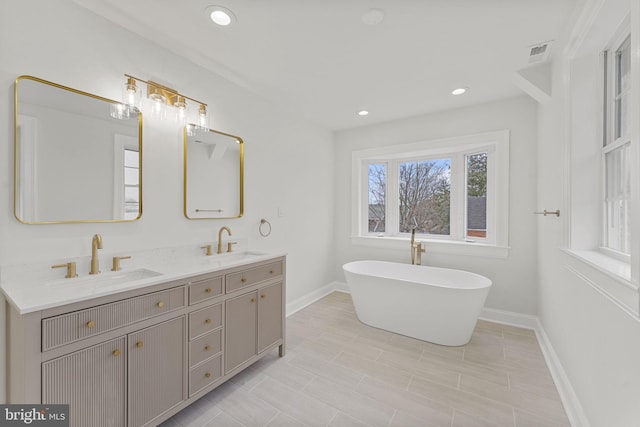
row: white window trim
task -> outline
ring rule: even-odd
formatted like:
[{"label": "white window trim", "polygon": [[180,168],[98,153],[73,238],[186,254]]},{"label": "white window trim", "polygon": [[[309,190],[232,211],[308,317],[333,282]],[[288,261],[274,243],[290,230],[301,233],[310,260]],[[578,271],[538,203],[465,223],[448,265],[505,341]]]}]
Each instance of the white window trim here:
[{"label": "white window trim", "polygon": [[[597,291],[637,319],[640,313],[638,296],[640,277],[640,238],[640,216],[632,214],[630,227],[632,231],[630,246],[631,250],[630,261],[625,257],[616,256],[600,247],[584,248],[574,246],[572,236],[574,219],[571,211],[579,209],[572,202],[572,179],[575,173],[572,169],[574,136],[569,125],[564,134],[564,151],[563,155],[565,164],[563,188],[565,196],[564,211],[568,213],[564,218],[563,252],[569,255],[566,269],[584,280]],[[615,40],[623,41],[620,32],[623,27],[631,31],[631,82],[637,82],[640,75],[640,55],[636,49],[640,44],[640,26],[633,23],[632,16],[640,19],[640,3],[631,2],[631,12],[628,3],[618,2],[603,8],[593,5],[587,8],[576,25],[570,38],[572,42],[566,47],[562,65],[565,87],[563,112],[565,117],[572,118],[574,100],[570,83],[573,79],[572,68],[572,61],[579,59],[585,55],[594,54],[594,46],[601,45],[600,51],[611,48]],[[631,113],[632,117],[631,130],[631,183],[640,183],[640,148],[637,142],[640,138],[640,122],[637,118],[637,113],[640,109],[640,85],[634,85],[631,90]],[[636,185],[631,187],[631,212],[637,213],[640,209],[640,186]],[[607,38],[604,33],[608,28],[612,30]],[[603,188],[604,179],[602,176],[600,182]]]},{"label": "white window trim", "polygon": [[[362,183],[366,181],[367,170],[362,166],[368,161],[383,160],[397,158],[426,157],[443,158],[455,153],[473,153],[493,146],[495,150],[489,161],[495,161],[495,167],[489,167],[488,181],[493,181],[494,185],[488,185],[488,192],[496,191],[491,195],[495,202],[487,205],[487,220],[491,222],[494,235],[491,239],[463,239],[462,230],[457,231],[457,240],[449,238],[440,238],[433,235],[421,235],[419,239],[426,243],[426,248],[429,252],[504,258],[509,255],[508,236],[509,212],[509,130],[499,131],[404,144],[352,151],[352,193],[351,238],[352,244],[373,247],[381,247],[391,249],[405,250],[410,237],[398,236],[377,236],[363,232],[367,219],[368,207],[364,201],[364,192],[368,192],[368,188],[363,188]],[[457,201],[462,205],[455,213],[452,208],[452,224],[456,214],[464,216],[463,201]],[[452,175],[452,179],[464,179],[465,168],[458,168],[459,178]],[[458,217],[456,221],[462,224],[463,218]],[[453,223],[451,229],[453,235],[454,229]]]}]

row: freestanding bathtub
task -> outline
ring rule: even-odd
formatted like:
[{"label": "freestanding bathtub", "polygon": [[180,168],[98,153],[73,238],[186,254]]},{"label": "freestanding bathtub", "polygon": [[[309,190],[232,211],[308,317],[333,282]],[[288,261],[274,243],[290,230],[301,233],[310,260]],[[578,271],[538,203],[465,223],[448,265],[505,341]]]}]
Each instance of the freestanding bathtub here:
[{"label": "freestanding bathtub", "polygon": [[342,265],[358,318],[365,324],[392,332],[434,343],[449,346],[460,346],[469,342],[492,283],[487,277],[466,271],[381,261],[356,261]]}]

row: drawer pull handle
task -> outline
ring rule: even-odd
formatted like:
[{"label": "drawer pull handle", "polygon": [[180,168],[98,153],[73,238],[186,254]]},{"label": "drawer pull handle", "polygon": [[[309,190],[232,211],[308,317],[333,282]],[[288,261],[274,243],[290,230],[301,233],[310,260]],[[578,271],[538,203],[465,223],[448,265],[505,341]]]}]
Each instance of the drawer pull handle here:
[{"label": "drawer pull handle", "polygon": [[274,270],[270,270],[269,272],[270,274],[274,274]]},{"label": "drawer pull handle", "polygon": [[93,320],[91,320],[87,322],[86,325],[89,328],[94,328],[96,326],[96,322]]},{"label": "drawer pull handle", "polygon": [[204,376],[207,378],[210,378],[211,377],[211,373],[210,372],[206,372]]},{"label": "drawer pull handle", "polygon": [[144,345],[145,344],[141,341],[138,341],[136,344],[136,345],[138,348],[142,348]]},{"label": "drawer pull handle", "polygon": [[209,345],[207,345],[204,347],[205,351],[209,351],[211,350],[211,346]]},{"label": "drawer pull handle", "polygon": [[253,303],[255,302],[255,298],[251,298],[250,302]]},{"label": "drawer pull handle", "polygon": [[241,280],[242,283],[244,283],[248,280],[246,278],[242,277]]},{"label": "drawer pull handle", "polygon": [[263,294],[261,296],[262,299],[266,298],[266,296],[267,295]]},{"label": "drawer pull handle", "polygon": [[157,303],[157,306],[160,308],[164,307],[164,305],[165,305],[163,301],[161,301]]},{"label": "drawer pull handle", "polygon": [[206,324],[211,324],[211,322],[212,322],[210,318],[207,318],[205,321]]},{"label": "drawer pull handle", "polygon": [[210,288],[206,288],[205,291],[207,293],[211,293],[212,291],[212,289]]},{"label": "drawer pull handle", "polygon": [[116,357],[120,356],[121,352],[120,349],[115,349],[112,354],[114,354],[112,355]]}]

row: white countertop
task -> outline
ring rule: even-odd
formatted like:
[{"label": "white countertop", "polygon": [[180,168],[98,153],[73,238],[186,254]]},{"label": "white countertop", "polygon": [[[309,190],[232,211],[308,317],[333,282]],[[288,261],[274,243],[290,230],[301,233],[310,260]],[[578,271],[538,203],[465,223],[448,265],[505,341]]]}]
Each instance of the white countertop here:
[{"label": "white countertop", "polygon": [[[6,299],[21,315],[59,306],[146,287],[161,283],[247,264],[276,258],[286,255],[251,251],[243,251],[207,256],[201,251],[191,248],[181,248],[161,249],[133,254],[131,259],[121,261],[121,271],[111,272],[111,257],[100,255],[99,260],[102,273],[95,275],[88,275],[89,257],[85,257],[32,264],[2,266],[0,288]],[[51,265],[65,263],[72,261],[77,262],[78,278],[64,278],[66,268],[51,269]]]}]

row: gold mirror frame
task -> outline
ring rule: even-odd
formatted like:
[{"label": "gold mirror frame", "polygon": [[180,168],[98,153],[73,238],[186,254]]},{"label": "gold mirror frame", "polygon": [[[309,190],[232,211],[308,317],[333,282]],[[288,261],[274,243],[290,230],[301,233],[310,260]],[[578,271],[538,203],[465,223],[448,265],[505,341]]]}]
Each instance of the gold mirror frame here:
[{"label": "gold mirror frame", "polygon": [[[143,210],[142,199],[142,119],[142,113],[137,112],[138,118],[137,132],[139,157],[138,162],[138,213],[136,217],[131,219],[116,219],[112,213],[112,218],[75,219],[35,220],[26,220],[20,217],[18,210],[21,171],[19,154],[20,150],[19,111],[20,104],[19,93],[19,83],[22,81],[31,81],[69,92],[75,94],[107,103],[110,109],[116,106],[123,106],[120,102],[89,93],[48,81],[37,77],[27,75],[23,75],[16,78],[14,85],[14,216],[20,222],[26,224],[54,224],[87,223],[130,222],[137,221],[142,215]],[[59,192],[65,192],[64,187]]]},{"label": "gold mirror frame", "polygon": [[[238,136],[212,129],[198,132],[206,132],[215,134],[221,136],[230,138],[239,144],[238,150],[239,154],[239,184],[238,193],[239,198],[238,203],[238,216],[232,216],[223,215],[219,216],[196,216],[190,215],[188,207],[188,190],[189,186],[188,175],[188,148],[189,136],[187,130],[188,126],[193,128],[197,125],[189,124],[184,129],[184,149],[183,153],[184,171],[184,185],[183,192],[184,196],[183,205],[183,213],[186,218],[192,220],[221,219],[234,219],[241,218],[244,214],[244,141]],[[195,209],[194,212],[218,212],[222,213],[220,209],[209,209],[206,207],[202,209]]]}]

